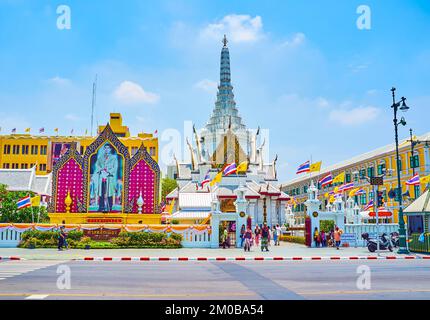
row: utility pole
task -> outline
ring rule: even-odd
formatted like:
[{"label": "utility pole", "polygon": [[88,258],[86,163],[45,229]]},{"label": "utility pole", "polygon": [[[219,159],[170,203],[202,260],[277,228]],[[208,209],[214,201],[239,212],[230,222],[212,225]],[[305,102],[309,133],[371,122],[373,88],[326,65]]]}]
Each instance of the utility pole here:
[{"label": "utility pole", "polygon": [[91,128],[90,132],[92,138],[93,135],[93,131],[94,117],[94,111],[96,103],[96,99],[97,81],[97,73],[96,75],[94,83],[93,81],[92,99],[91,119]]}]

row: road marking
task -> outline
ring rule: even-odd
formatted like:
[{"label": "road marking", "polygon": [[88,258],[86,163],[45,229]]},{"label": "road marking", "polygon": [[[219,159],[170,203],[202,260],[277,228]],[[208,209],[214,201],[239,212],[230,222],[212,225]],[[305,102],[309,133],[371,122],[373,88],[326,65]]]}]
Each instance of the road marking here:
[{"label": "road marking", "polygon": [[67,261],[51,260],[44,260],[46,261],[38,260],[9,260],[1,263],[0,266],[0,281],[8,279],[41,269],[66,262]]},{"label": "road marking", "polygon": [[430,289],[386,289],[384,290],[365,290],[337,291],[316,291],[302,292],[298,292],[298,294],[306,296],[307,295],[340,295],[344,294],[351,295],[370,294],[383,293],[419,293],[419,292],[423,293],[430,292]]},{"label": "road marking", "polygon": [[243,297],[256,296],[258,295],[253,293],[231,292],[226,292],[222,293],[218,292],[212,293],[189,293],[179,294],[175,293],[159,294],[132,294],[110,293],[49,293],[41,294],[19,293],[0,293],[0,297],[19,297],[26,296],[28,300],[33,296],[38,296],[46,298],[47,296],[54,297],[111,297],[134,298],[174,298],[197,297]]},{"label": "road marking", "polygon": [[35,294],[31,295],[25,298],[27,300],[42,300],[49,296],[50,295],[44,294]]}]

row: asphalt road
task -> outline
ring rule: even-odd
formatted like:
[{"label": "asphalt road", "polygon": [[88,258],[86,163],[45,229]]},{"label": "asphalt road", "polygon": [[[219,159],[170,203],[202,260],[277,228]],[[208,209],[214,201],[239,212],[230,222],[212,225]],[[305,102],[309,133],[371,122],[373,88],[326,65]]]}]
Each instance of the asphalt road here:
[{"label": "asphalt road", "polygon": [[[213,300],[246,299],[331,299],[430,299],[430,264],[429,260],[389,261],[293,261],[193,262],[130,262],[46,261],[0,261],[0,299],[135,299],[209,299]],[[357,269],[370,271],[370,277],[366,277],[364,283],[362,274],[357,273]],[[357,279],[362,289],[357,288]]]}]

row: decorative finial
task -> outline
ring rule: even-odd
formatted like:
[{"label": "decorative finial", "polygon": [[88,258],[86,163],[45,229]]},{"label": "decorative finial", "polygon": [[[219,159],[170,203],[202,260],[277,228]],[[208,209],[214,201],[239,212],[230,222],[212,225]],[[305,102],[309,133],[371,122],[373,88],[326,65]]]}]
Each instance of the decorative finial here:
[{"label": "decorative finial", "polygon": [[227,47],[228,41],[226,35],[224,35],[224,37],[223,41],[224,47]]}]

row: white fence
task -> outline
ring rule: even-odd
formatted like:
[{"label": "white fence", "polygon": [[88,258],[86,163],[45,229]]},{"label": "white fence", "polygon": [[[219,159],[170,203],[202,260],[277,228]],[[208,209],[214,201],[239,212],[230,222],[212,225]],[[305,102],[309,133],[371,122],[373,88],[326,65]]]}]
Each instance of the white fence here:
[{"label": "white fence", "polygon": [[[356,238],[356,246],[366,246],[366,241],[362,239],[361,235],[364,233],[368,233],[371,237],[376,235],[378,233],[378,229],[376,224],[345,224],[345,228],[344,233],[347,234],[355,234]],[[393,232],[398,232],[399,228],[399,225],[395,223],[391,224],[379,224],[379,234],[385,233],[389,235]]]},{"label": "white fence", "polygon": [[191,231],[187,231],[183,233],[182,234],[183,238],[182,242],[182,246],[185,248],[210,248],[211,246],[211,237],[210,232],[208,230],[201,232]]},{"label": "white fence", "polygon": [[21,239],[21,232],[14,230],[10,229],[6,229],[1,231],[0,232],[0,248],[10,248],[17,247]]},{"label": "white fence", "polygon": [[[182,232],[183,239],[182,242],[183,247],[188,248],[210,248],[211,246],[210,244],[211,238],[209,230],[201,231],[193,230]],[[21,236],[22,232],[12,229],[5,229],[0,232],[0,248],[10,248],[17,247],[21,240]]]}]

